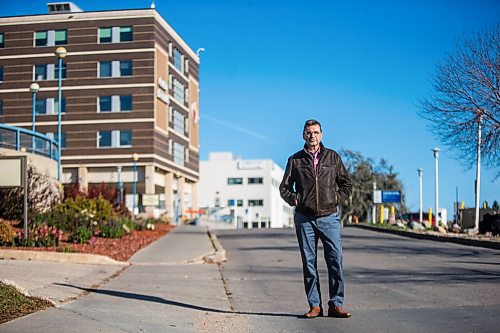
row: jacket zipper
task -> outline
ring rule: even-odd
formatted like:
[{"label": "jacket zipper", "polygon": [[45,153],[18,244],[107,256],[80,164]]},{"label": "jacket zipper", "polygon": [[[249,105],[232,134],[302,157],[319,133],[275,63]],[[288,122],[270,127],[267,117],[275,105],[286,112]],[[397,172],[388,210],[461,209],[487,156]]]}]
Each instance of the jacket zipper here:
[{"label": "jacket zipper", "polygon": [[315,177],[316,181],[316,198],[317,210],[316,212],[318,215],[319,211],[319,195],[318,180],[318,176],[317,173]]},{"label": "jacket zipper", "polygon": [[311,160],[315,177],[315,181],[316,199],[316,214],[320,213],[319,212],[319,196],[318,179],[319,167],[320,167],[319,163],[319,159],[317,165],[315,168],[314,161],[314,156],[311,156]]}]

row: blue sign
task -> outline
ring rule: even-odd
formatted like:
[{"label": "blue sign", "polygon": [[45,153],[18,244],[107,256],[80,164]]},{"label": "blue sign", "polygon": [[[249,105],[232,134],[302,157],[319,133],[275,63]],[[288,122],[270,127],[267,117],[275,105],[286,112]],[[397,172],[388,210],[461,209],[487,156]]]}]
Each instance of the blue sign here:
[{"label": "blue sign", "polygon": [[401,201],[401,192],[399,191],[382,191],[382,203],[400,203]]}]

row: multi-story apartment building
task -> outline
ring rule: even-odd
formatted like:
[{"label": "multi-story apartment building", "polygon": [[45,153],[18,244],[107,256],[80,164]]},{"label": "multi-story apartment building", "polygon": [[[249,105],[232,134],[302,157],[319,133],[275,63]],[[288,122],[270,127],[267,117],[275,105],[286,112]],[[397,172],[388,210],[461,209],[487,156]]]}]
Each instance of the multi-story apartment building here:
[{"label": "multi-story apartment building", "polygon": [[[54,52],[57,47],[64,47],[68,51],[62,66],[62,154],[62,179],[64,183],[78,183],[84,191],[90,185],[104,182],[116,186],[122,183],[128,207],[132,207],[132,189],[135,182],[138,195],[137,206],[142,206],[143,195],[148,194],[148,202],[171,216],[177,211],[179,216],[185,209],[197,207],[197,185],[199,174],[199,132],[198,128],[199,106],[199,57],[170,25],[153,9],[100,11],[84,12],[71,3],[49,4],[49,14],[0,18],[0,123],[30,129],[32,125],[32,95],[29,88],[33,81],[41,86],[36,98],[36,131],[53,135],[57,134],[58,116],[58,62]],[[133,156],[137,157],[135,174]]]},{"label": "multi-story apartment building", "polygon": [[246,160],[234,157],[232,153],[226,152],[218,153],[210,153],[208,161],[200,161],[199,204],[209,212],[216,214],[220,217],[228,217],[225,222],[232,223],[232,228],[280,228],[293,226],[293,209],[280,198],[279,186],[284,174],[284,170],[271,160]]}]

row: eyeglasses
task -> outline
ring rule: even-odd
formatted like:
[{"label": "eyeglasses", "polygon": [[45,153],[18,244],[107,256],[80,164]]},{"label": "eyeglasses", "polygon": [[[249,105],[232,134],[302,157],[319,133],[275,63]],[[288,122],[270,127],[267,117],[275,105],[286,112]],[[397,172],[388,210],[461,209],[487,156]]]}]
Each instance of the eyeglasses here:
[{"label": "eyeglasses", "polygon": [[304,135],[309,137],[315,135],[313,136],[317,136],[321,134],[321,132],[319,131],[308,132],[310,131],[306,132],[304,132]]}]

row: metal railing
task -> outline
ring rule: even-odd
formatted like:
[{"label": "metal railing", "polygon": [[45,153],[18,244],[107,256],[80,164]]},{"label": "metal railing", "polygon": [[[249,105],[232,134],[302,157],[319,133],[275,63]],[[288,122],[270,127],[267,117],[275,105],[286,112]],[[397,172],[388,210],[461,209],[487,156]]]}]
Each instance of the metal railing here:
[{"label": "metal railing", "polygon": [[44,156],[57,161],[58,159],[58,143],[46,135],[41,133],[13,126],[2,124],[0,124],[0,148],[13,149],[17,151],[23,151]]}]

